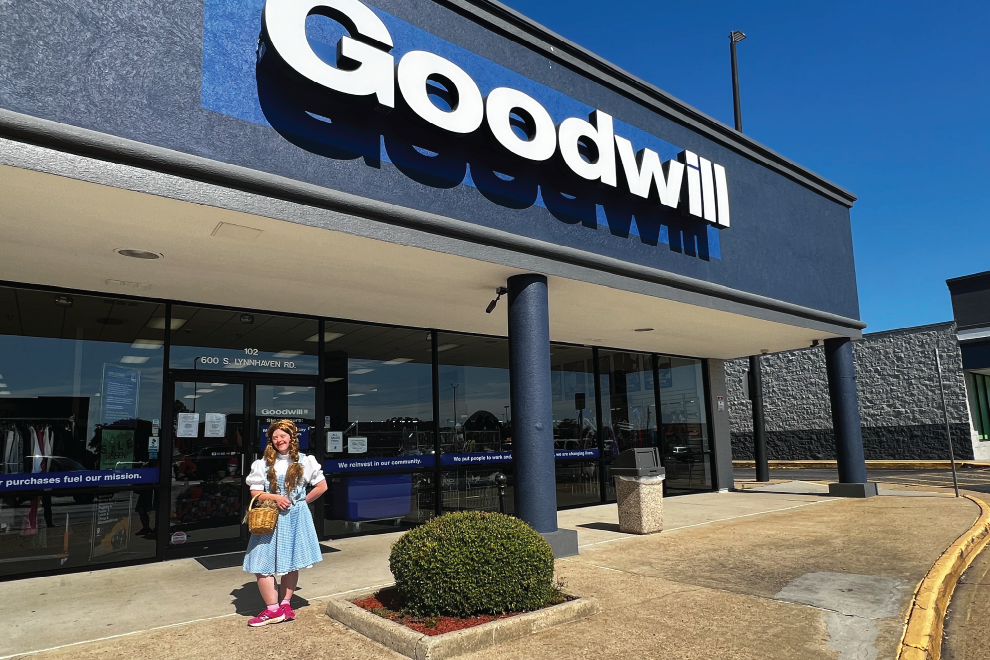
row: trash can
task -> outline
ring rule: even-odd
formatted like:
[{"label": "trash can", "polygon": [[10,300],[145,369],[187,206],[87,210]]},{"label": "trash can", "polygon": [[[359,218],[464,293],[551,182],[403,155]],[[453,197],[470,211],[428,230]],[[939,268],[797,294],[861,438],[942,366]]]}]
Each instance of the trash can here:
[{"label": "trash can", "polygon": [[665,476],[664,468],[660,467],[658,450],[654,448],[636,448],[622,452],[616,459],[611,469],[611,473],[615,480],[620,531],[624,533],[645,534],[660,532],[663,528],[662,513],[663,483]]}]

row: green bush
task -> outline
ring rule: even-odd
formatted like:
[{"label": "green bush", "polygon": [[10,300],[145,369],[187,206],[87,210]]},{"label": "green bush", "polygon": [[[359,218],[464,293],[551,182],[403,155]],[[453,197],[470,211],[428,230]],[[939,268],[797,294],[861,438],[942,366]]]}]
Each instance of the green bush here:
[{"label": "green bush", "polygon": [[390,568],[396,580],[396,586],[408,610],[417,616],[496,614],[513,611],[532,611],[546,606],[559,595],[553,581],[554,557],[550,546],[536,531],[520,520],[500,513],[458,512],[440,516],[405,534],[393,545],[390,556]]}]

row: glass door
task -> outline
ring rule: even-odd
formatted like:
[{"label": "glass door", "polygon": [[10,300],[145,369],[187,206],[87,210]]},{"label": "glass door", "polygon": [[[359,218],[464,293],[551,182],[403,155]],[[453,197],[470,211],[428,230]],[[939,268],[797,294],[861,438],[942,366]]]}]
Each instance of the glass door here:
[{"label": "glass door", "polygon": [[244,475],[249,466],[246,455],[249,414],[246,386],[240,383],[177,381],[174,385],[172,470],[169,539],[169,548],[243,540],[242,521],[244,510]]}]

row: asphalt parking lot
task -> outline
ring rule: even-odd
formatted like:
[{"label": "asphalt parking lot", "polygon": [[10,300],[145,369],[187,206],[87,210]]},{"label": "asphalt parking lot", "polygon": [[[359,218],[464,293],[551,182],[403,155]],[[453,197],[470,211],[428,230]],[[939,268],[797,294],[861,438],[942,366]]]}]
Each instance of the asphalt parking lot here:
[{"label": "asphalt parking lot", "polygon": [[[935,488],[953,488],[952,473],[950,469],[927,469],[923,470],[889,469],[867,469],[868,480],[893,485]],[[770,470],[770,480],[793,480],[823,482],[837,481],[838,477],[836,470],[812,468],[782,468]],[[957,473],[960,489],[990,494],[990,467],[986,468],[958,468]],[[755,470],[751,468],[734,468],[734,477],[736,481],[753,481],[755,477]]]}]

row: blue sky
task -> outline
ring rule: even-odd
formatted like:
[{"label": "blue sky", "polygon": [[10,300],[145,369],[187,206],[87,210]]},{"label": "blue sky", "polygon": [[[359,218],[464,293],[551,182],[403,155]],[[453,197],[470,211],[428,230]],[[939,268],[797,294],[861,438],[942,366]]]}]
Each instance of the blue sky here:
[{"label": "blue sky", "polygon": [[736,29],[749,36],[739,47],[744,133],[858,195],[852,214],[861,314],[868,332],[944,321],[953,318],[945,279],[990,269],[990,43],[985,34],[990,21],[990,2],[950,2],[663,2],[644,0],[503,0],[516,10],[729,125],[733,122],[727,33]]}]

